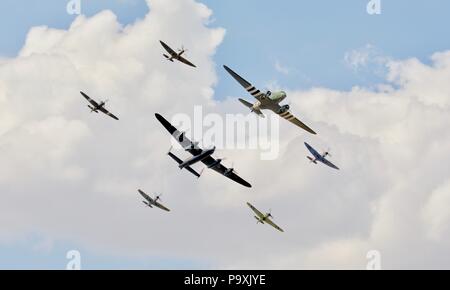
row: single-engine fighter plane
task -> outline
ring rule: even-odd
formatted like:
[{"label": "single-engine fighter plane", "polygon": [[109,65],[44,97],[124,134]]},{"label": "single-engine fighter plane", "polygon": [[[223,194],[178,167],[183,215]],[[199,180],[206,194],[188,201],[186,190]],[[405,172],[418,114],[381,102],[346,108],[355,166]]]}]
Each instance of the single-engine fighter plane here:
[{"label": "single-engine fighter plane", "polygon": [[174,59],[179,61],[187,65],[194,67],[196,67],[196,66],[182,56],[187,50],[182,47],[182,48],[178,50],[178,52],[175,51],[162,41],[160,41],[161,44],[164,48],[170,55],[163,54],[166,59],[172,62],[173,62]]},{"label": "single-engine fighter plane", "polygon": [[228,67],[224,65],[225,70],[248,91],[251,95],[257,99],[257,102],[253,104],[243,99],[239,98],[239,101],[253,112],[262,117],[265,117],[261,110],[267,109],[272,111],[277,114],[281,117],[296,125],[312,134],[316,134],[313,130],[306,125],[289,112],[290,106],[286,104],[286,105],[281,106],[280,103],[282,101],[287,97],[286,93],[283,91],[274,92],[268,91],[264,93],[259,90]]},{"label": "single-engine fighter plane", "polygon": [[270,212],[265,214],[262,213],[251,204],[248,202],[247,201],[247,205],[253,210],[256,215],[257,216],[253,216],[257,219],[257,224],[260,223],[264,224],[265,223],[269,224],[270,225],[276,229],[282,232],[284,232],[283,229],[282,229],[271,220],[271,218],[273,218],[272,214]]},{"label": "single-engine fighter plane", "polygon": [[142,197],[146,199],[146,201],[142,201],[144,204],[151,208],[154,206],[159,208],[168,212],[171,210],[164,206],[160,203],[157,201],[161,200],[160,195],[155,197],[154,199],[141,190],[139,188],[138,192],[142,195]]},{"label": "single-engine fighter plane", "polygon": [[307,157],[311,162],[312,163],[317,164],[317,160],[318,161],[328,166],[337,170],[339,170],[340,169],[325,158],[328,156],[332,157],[328,150],[322,154],[319,153],[307,143],[305,142],[304,144],[314,157],[307,156]]},{"label": "single-engine fighter plane", "polygon": [[107,101],[102,101],[99,103],[93,100],[87,95],[84,92],[80,91],[81,95],[92,105],[88,105],[88,106],[91,110],[91,114],[93,112],[98,113],[99,111],[111,117],[116,120],[120,120],[118,118],[107,110],[106,110],[105,106]]},{"label": "single-engine fighter plane", "polygon": [[208,168],[213,170],[230,179],[246,187],[252,187],[249,183],[237,175],[234,168],[228,168],[221,164],[224,159],[216,159],[211,156],[215,151],[215,147],[205,150],[198,148],[198,143],[190,141],[185,135],[185,133],[179,131],[163,117],[159,114],[155,114],[157,119],[179,143],[185,150],[194,156],[184,161],[179,158],[169,151],[169,156],[179,164],[179,169],[186,169],[199,178],[201,174],[192,169],[191,165],[201,162]]}]

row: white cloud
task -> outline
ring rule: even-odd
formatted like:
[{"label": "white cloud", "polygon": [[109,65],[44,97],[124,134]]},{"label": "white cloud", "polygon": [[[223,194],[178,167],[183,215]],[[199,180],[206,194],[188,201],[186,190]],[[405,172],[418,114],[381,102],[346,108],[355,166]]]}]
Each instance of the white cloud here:
[{"label": "white cloud", "polygon": [[365,46],[360,48],[351,50],[345,53],[344,59],[344,63],[351,69],[356,73],[361,73],[359,72],[365,71],[379,75],[384,77],[386,69],[385,66],[390,60],[390,58],[384,55],[374,46],[370,44],[366,44]]},{"label": "white cloud", "polygon": [[277,60],[275,63],[275,70],[280,73],[285,75],[289,75],[290,71],[289,68],[283,65]]},{"label": "white cloud", "polygon": [[[176,112],[192,114],[193,105],[203,104],[205,111],[247,112],[236,100],[218,102],[213,99],[216,71],[212,58],[225,33],[223,29],[209,27],[212,12],[204,5],[188,0],[176,0],[169,6],[162,0],[152,0],[146,18],[124,28],[111,12],[106,11],[90,18],[79,16],[67,31],[40,27],[31,30],[18,58],[3,60],[0,66],[0,146],[2,153],[0,180],[0,241],[13,241],[37,233],[49,241],[68,240],[100,254],[194,259],[220,268],[236,267],[263,268],[366,268],[366,251],[376,249],[382,253],[383,268],[448,267],[449,241],[448,194],[450,151],[449,83],[450,52],[435,53],[430,66],[415,60],[388,61],[387,81],[376,91],[357,87],[348,92],[321,88],[288,92],[293,112],[319,132],[319,136],[310,136],[289,123],[280,121],[282,154],[278,160],[261,161],[259,152],[247,150],[222,151],[217,154],[235,160],[239,173],[255,186],[250,190],[239,186],[210,171],[198,181],[185,172],[180,172],[165,154],[170,138],[153,116],[158,111],[169,118]],[[309,164],[305,157],[304,140],[320,148],[332,147],[333,161],[343,169],[339,172]],[[172,45],[190,48],[188,57],[200,67],[196,71],[184,65],[164,61],[159,43],[160,38]],[[103,116],[89,113],[78,90],[84,90],[93,96],[110,99],[109,108],[122,119],[118,122]],[[164,201],[174,210],[167,215],[143,207],[136,192],[137,188],[164,193]],[[272,207],[276,221],[287,231],[281,235],[267,226],[256,225],[245,201],[251,201],[264,211]],[[363,57],[352,61],[357,65],[365,62]]]}]

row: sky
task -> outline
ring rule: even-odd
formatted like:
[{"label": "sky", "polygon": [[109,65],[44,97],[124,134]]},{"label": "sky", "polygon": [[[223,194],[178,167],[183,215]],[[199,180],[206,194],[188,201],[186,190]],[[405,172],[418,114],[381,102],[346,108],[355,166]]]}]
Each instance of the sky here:
[{"label": "sky", "polygon": [[[138,268],[163,269],[294,268],[366,268],[368,250],[379,250],[384,268],[450,268],[444,257],[450,252],[450,202],[449,153],[450,70],[448,1],[382,1],[381,15],[369,15],[366,10],[367,1],[282,1],[106,0],[82,1],[82,15],[68,15],[65,7],[68,1],[52,0],[5,1],[0,4],[0,145],[2,149],[0,180],[0,268],[38,268],[65,269],[67,262],[66,251],[79,250],[84,269]],[[176,166],[163,156],[169,146],[169,137],[155,122],[153,114],[160,111],[168,116],[181,112],[192,114],[194,105],[203,105],[205,111],[220,113],[244,113],[246,109],[234,100],[238,97],[251,98],[222,68],[224,63],[261,89],[286,89],[292,109],[320,132],[316,139],[280,121],[281,155],[277,160],[261,161],[257,152],[249,150],[225,150],[219,153],[234,159],[241,175],[249,176],[255,186],[250,192],[208,173],[198,182],[176,170]],[[122,116],[119,124],[87,114],[82,100],[76,94],[83,89],[95,96],[111,98],[108,105]],[[304,140],[321,148],[332,147],[334,160],[343,170],[338,173],[306,163]],[[196,74],[178,65],[169,66],[161,57],[160,38],[176,48],[183,45],[189,49],[186,55],[200,67]],[[272,209],[277,222],[286,227],[284,235],[256,226],[244,204],[250,200],[263,209]],[[151,192],[164,192],[164,200],[176,209],[169,217],[143,208],[135,191],[141,187]]]}]

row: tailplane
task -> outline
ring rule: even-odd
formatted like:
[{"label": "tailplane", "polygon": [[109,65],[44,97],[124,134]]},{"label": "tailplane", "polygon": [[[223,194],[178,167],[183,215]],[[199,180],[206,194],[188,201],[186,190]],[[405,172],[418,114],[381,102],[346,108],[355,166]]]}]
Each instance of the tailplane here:
[{"label": "tailplane", "polygon": [[173,62],[172,58],[165,54],[162,55],[168,60],[172,62]]},{"label": "tailplane", "polygon": [[317,164],[316,160],[308,156],[307,157],[310,161],[311,162],[315,164]]},{"label": "tailplane", "polygon": [[239,101],[245,106],[251,109],[252,112],[257,114],[258,115],[262,117],[264,117],[264,114],[260,111],[262,110],[256,109],[255,109],[253,104],[243,99],[239,98]]},{"label": "tailplane", "polygon": [[[199,179],[203,171],[199,173],[195,171],[192,167],[188,166],[186,166],[182,168],[185,169],[194,175]],[[170,151],[167,154],[180,165],[181,163],[182,165],[183,161]]]}]

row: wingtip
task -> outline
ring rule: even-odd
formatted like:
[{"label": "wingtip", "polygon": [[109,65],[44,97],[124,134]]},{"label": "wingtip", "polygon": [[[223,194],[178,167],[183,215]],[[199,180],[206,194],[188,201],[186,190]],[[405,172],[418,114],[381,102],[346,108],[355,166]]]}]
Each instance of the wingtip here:
[{"label": "wingtip", "polygon": [[231,73],[232,71],[227,65],[223,65],[224,68],[227,72]]}]

